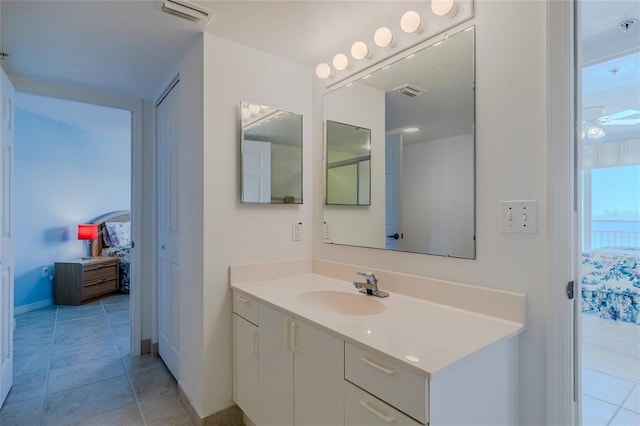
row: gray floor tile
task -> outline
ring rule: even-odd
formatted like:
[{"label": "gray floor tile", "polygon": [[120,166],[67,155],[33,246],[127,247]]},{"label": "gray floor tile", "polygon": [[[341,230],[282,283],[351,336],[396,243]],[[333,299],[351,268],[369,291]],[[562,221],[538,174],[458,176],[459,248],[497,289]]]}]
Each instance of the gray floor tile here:
[{"label": "gray floor tile", "polygon": [[177,398],[164,396],[166,397],[153,397],[139,402],[144,418],[149,426],[166,426],[170,425],[183,426],[191,426],[192,424],[186,412],[180,402]]},{"label": "gray floor tile", "polygon": [[118,293],[113,295],[108,296],[101,299],[103,305],[105,305],[123,303],[129,304],[129,295],[127,294]]},{"label": "gray floor tile", "polygon": [[40,420],[42,415],[43,403],[43,397],[33,399],[13,404],[5,403],[5,404],[0,411],[0,425],[7,426],[28,426],[40,424]]},{"label": "gray floor tile", "polygon": [[178,397],[177,384],[173,377],[163,364],[157,367],[149,369],[131,372],[129,374],[130,380],[137,398],[139,402],[152,399],[169,399]]},{"label": "gray floor tile", "polygon": [[104,305],[104,309],[107,314],[111,313],[122,312],[129,312],[129,304],[128,302],[126,303],[120,303],[106,304]]},{"label": "gray floor tile", "polygon": [[97,317],[101,318],[105,315],[101,305],[89,309],[75,310],[60,311],[57,318],[58,324],[63,323],[68,321],[81,320],[90,321],[97,320],[96,316]]},{"label": "gray floor tile", "polygon": [[19,376],[14,379],[13,385],[7,397],[6,403],[11,404],[17,402],[25,401],[44,396],[47,377],[46,370],[41,371],[33,374]]},{"label": "gray floor tile", "polygon": [[45,372],[49,369],[50,356],[50,352],[45,352],[37,351],[39,352],[34,352],[28,355],[22,355],[19,357],[14,357],[14,381],[17,381],[26,376],[40,372]]},{"label": "gray floor tile", "polygon": [[105,412],[130,406],[136,403],[127,379],[124,375],[88,385],[78,387],[48,395],[45,398],[43,417],[43,424],[48,425],[68,424],[96,416]]},{"label": "gray floor tile", "polygon": [[51,368],[64,366],[81,362],[109,357],[114,357],[119,355],[115,344],[112,339],[109,341],[93,342],[76,344],[65,346],[54,346],[52,353],[50,366]]},{"label": "gray floor tile", "polygon": [[133,404],[126,407],[109,411],[99,415],[78,421],[74,424],[85,426],[143,426],[144,424],[139,412],[137,404]]},{"label": "gray floor tile", "polygon": [[50,394],[75,387],[92,383],[119,376],[124,375],[125,371],[119,358],[113,357],[92,360],[50,369],[48,383],[46,393]]},{"label": "gray floor tile", "polygon": [[134,375],[138,374],[143,371],[161,366],[164,366],[162,360],[157,357],[155,358],[150,355],[137,356],[125,355],[126,356],[121,356],[121,360],[125,368],[130,375]]}]

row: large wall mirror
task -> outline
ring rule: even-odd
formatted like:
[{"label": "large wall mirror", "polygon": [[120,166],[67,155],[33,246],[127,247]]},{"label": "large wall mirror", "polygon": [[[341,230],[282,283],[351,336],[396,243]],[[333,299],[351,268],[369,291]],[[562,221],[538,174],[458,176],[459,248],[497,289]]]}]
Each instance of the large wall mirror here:
[{"label": "large wall mirror", "polygon": [[[370,196],[368,205],[333,205],[327,200],[324,209],[324,242],[473,259],[476,255],[475,228],[475,28],[471,27],[403,57],[363,78],[334,90],[324,96],[323,112],[326,126],[335,121],[370,130],[369,139]],[[328,150],[330,142],[328,130],[325,134]],[[330,161],[325,161],[326,173],[330,171]]]},{"label": "large wall mirror", "polygon": [[242,187],[241,201],[245,203],[302,204],[302,115],[289,112],[267,106],[242,101],[240,107],[242,124],[241,131]]}]

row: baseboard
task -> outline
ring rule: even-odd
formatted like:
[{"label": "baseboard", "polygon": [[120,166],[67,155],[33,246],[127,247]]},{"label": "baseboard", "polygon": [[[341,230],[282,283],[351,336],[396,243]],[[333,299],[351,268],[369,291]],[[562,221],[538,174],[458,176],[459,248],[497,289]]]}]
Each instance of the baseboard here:
[{"label": "baseboard", "polygon": [[178,383],[178,389],[179,399],[194,426],[244,426],[242,411],[235,405],[205,417],[206,418],[201,418],[180,385]]},{"label": "baseboard", "polygon": [[18,315],[49,306],[54,304],[54,298],[50,298],[44,300],[25,305],[22,305],[14,308],[14,315]]}]

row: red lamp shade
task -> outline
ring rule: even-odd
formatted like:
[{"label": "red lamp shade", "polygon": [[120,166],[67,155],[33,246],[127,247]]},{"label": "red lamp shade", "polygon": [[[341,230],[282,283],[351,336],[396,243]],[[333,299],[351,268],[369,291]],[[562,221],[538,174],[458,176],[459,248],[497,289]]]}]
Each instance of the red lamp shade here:
[{"label": "red lamp shade", "polygon": [[98,235],[98,224],[78,224],[78,240],[93,240],[97,239]]}]

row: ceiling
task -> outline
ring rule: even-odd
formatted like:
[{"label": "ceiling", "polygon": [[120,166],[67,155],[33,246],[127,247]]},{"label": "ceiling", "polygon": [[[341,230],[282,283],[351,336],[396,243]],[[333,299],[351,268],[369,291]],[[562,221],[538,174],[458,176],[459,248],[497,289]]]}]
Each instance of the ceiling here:
[{"label": "ceiling", "polygon": [[[65,1],[1,0],[0,48],[11,56],[1,63],[10,76],[37,81],[89,89],[138,98],[153,99],[175,66],[201,30],[198,24],[162,12],[159,0],[95,1]],[[428,1],[214,1],[195,0],[218,13],[206,31],[217,35],[312,67],[327,60],[358,38],[370,39],[372,29],[398,21],[405,10],[425,8]],[[626,34],[617,27],[620,21],[630,18],[640,19],[640,2],[633,0],[583,0],[581,33],[584,63],[594,66],[606,59],[615,63],[620,52],[638,51],[640,44],[640,22]],[[640,109],[633,101],[639,102],[637,60],[632,67],[625,65],[616,77],[626,77],[626,86],[615,91],[609,90],[602,81],[610,78],[597,69],[589,79],[590,83],[602,88],[584,96],[585,106],[603,105],[606,115],[623,109]],[[614,101],[608,97],[615,92],[619,106],[608,106]]]}]

